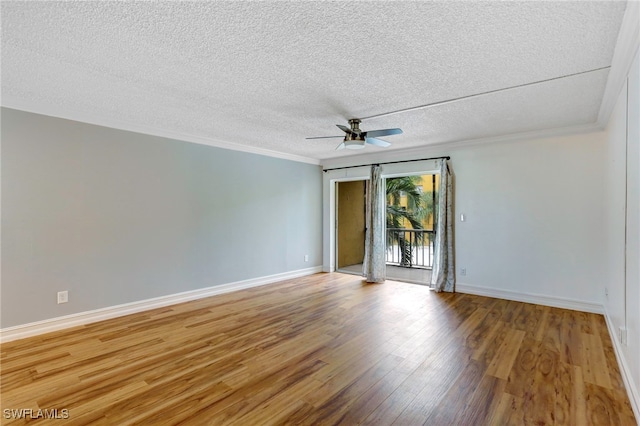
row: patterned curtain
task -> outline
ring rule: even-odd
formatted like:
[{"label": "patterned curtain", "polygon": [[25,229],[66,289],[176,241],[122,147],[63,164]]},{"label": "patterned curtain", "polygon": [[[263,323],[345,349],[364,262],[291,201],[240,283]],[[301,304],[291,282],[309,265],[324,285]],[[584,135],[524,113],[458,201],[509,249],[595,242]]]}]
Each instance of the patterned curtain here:
[{"label": "patterned curtain", "polygon": [[438,196],[437,224],[433,267],[432,276],[430,287],[438,291],[455,292],[455,279],[453,237],[453,218],[452,207],[453,197],[451,168],[449,163],[445,158],[440,160],[440,190]]},{"label": "patterned curtain", "polygon": [[384,204],[385,200],[385,192],[380,175],[382,168],[378,165],[371,166],[371,175],[367,185],[366,216],[365,253],[363,265],[363,276],[365,276],[367,282],[374,283],[384,282],[386,273],[385,254],[385,208]]}]

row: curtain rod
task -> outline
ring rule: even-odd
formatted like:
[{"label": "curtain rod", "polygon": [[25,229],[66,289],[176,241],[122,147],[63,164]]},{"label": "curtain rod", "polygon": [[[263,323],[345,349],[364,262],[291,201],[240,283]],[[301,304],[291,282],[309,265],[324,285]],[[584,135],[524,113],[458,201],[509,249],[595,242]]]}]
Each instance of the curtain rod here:
[{"label": "curtain rod", "polygon": [[450,160],[450,156],[443,156],[441,157],[435,157],[419,159],[396,161],[378,163],[366,164],[354,166],[349,166],[333,168],[325,169],[324,168],[323,172],[345,169],[353,168],[370,166],[374,165],[389,164],[403,163],[420,161],[424,161],[442,159]]}]

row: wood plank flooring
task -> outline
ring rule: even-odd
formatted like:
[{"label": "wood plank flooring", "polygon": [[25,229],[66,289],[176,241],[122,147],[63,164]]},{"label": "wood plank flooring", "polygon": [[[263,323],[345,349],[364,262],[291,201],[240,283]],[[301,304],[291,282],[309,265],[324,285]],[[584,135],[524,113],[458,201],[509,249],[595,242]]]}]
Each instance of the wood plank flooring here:
[{"label": "wood plank flooring", "polygon": [[[310,276],[145,312],[8,343],[1,345],[1,376],[2,424],[29,424],[40,409],[67,419],[39,419],[37,424],[76,425],[180,424],[189,425],[252,425],[256,424],[349,425],[636,425],[623,384],[603,316],[464,294],[435,294],[423,286],[389,281],[383,284],[366,285],[356,276],[335,273]],[[33,409],[20,420],[8,410]]]}]

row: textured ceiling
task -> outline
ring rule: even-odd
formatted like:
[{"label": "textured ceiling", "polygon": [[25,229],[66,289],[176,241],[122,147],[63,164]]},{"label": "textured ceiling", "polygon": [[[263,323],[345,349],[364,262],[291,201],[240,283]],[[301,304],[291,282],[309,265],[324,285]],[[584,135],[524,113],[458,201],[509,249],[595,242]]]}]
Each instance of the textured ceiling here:
[{"label": "textured ceiling", "polygon": [[[387,137],[393,144],[389,150],[595,123],[610,70],[588,71],[610,66],[625,7],[625,2],[280,2],[2,2],[2,105],[121,128],[136,129],[215,144],[228,143],[321,160],[352,154],[349,150],[334,151],[341,139],[304,140],[306,136],[341,135],[335,124],[346,124],[347,118],[364,117],[542,80],[551,81],[425,109],[362,121],[363,130],[400,126],[405,134]],[[384,148],[368,147],[367,152]]]}]

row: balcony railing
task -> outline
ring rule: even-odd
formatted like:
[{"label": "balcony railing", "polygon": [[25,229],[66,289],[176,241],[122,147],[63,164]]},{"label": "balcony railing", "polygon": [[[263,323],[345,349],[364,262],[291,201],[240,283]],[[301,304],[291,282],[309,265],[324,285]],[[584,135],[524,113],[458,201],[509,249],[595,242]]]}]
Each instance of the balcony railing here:
[{"label": "balcony railing", "polygon": [[420,268],[431,269],[433,265],[433,259],[435,235],[435,230],[424,230],[393,228],[387,228],[386,264],[412,268]]}]

